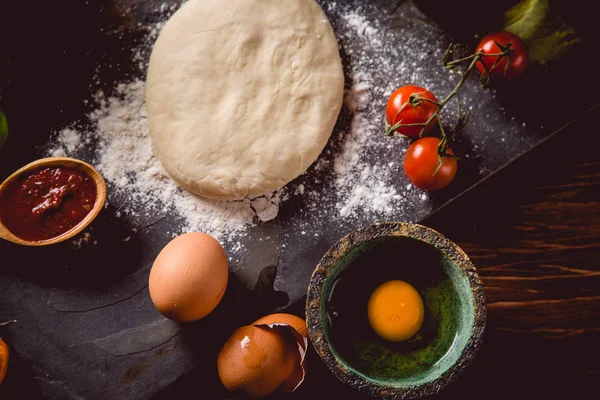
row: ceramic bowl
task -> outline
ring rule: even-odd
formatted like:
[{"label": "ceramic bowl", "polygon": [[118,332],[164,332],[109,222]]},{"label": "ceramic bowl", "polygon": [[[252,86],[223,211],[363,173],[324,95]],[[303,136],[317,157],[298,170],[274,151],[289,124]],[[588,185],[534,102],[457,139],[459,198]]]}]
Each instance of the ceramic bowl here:
[{"label": "ceramic bowl", "polygon": [[[412,399],[434,394],[453,380],[471,361],[480,345],[486,321],[485,299],[482,284],[471,261],[457,245],[439,233],[424,226],[405,223],[383,223],[360,229],[341,239],[324,255],[314,272],[309,285],[306,307],[308,329],[314,348],[331,371],[343,382],[374,397],[389,399]],[[425,318],[419,333],[406,342],[389,342],[379,337],[368,324],[367,307],[370,294],[382,283],[389,280],[403,280],[412,284],[420,293],[425,306]]]},{"label": "ceramic bowl", "polygon": [[37,160],[26,165],[13,173],[6,180],[0,184],[0,192],[13,181],[19,178],[22,174],[39,169],[49,167],[67,167],[77,169],[90,176],[96,186],[97,193],[96,200],[92,209],[86,217],[71,229],[58,236],[46,240],[38,241],[30,241],[22,239],[16,236],[0,222],[0,238],[20,245],[29,246],[46,246],[63,242],[75,236],[83,231],[97,216],[104,206],[106,198],[107,187],[105,181],[99,172],[92,166],[80,160],[66,157],[51,157]]}]

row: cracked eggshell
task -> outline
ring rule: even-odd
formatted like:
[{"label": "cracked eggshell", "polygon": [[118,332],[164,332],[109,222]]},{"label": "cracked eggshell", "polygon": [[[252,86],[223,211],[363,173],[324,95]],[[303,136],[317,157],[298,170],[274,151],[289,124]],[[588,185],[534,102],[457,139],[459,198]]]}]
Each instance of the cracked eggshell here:
[{"label": "cracked eggshell", "polygon": [[292,314],[280,313],[266,315],[254,322],[254,325],[264,325],[285,327],[292,330],[297,343],[298,361],[294,370],[290,376],[279,389],[281,392],[294,392],[304,381],[306,374],[305,358],[308,345],[308,330],[305,320]]},{"label": "cracked eggshell", "polygon": [[275,313],[263,317],[255,321],[252,325],[258,325],[263,324],[267,325],[274,324],[283,324],[288,325],[292,327],[305,338],[308,338],[308,331],[305,320],[297,316],[292,314],[280,313]]},{"label": "cracked eggshell", "polygon": [[197,320],[204,317],[214,310],[223,296],[228,282],[228,263],[224,249],[217,240],[206,234],[195,232],[182,235],[169,242],[158,255],[151,269],[149,280],[149,290],[151,298],[157,310],[168,318],[178,321],[185,322]]},{"label": "cracked eggshell", "polygon": [[264,397],[276,391],[291,376],[299,362],[296,344],[291,336],[282,334],[280,327],[270,327],[266,325],[257,326],[251,325],[242,327],[235,331],[222,348],[218,356],[217,363],[219,377],[224,386],[230,391],[236,391],[241,390],[251,397],[256,398]]}]

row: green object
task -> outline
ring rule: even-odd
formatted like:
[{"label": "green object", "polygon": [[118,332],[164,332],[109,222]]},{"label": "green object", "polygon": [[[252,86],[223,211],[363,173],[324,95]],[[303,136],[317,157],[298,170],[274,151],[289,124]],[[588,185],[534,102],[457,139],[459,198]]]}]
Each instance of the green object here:
[{"label": "green object", "polygon": [[549,0],[523,0],[505,13],[505,29],[510,32],[518,36],[524,41],[531,39],[542,26],[547,18],[549,11]]},{"label": "green object", "polygon": [[552,15],[549,0],[523,0],[505,13],[505,30],[516,35],[528,45],[529,59],[531,63],[543,64],[561,57],[575,44],[582,41],[573,28],[569,26],[558,17]]},{"label": "green object", "polygon": [[6,117],[2,110],[0,108],[0,150],[1,150],[7,138],[8,134],[8,125]]},{"label": "green object", "polygon": [[[451,381],[468,365],[479,347],[485,324],[485,300],[482,287],[474,267],[466,255],[453,243],[438,233],[424,226],[402,223],[385,223],[363,228],[343,238],[322,258],[313,275],[307,296],[306,312],[309,331],[314,347],[325,363],[340,380],[375,397],[394,398],[415,398],[434,394]],[[414,337],[404,342],[390,342],[378,336],[369,325],[367,310],[368,300],[374,289],[384,282],[397,279],[408,282],[419,291],[425,306],[425,317],[422,327]]]},{"label": "green object", "polygon": [[[468,280],[452,262],[430,246],[415,239],[401,238],[390,238],[370,241],[358,247],[341,259],[334,273],[328,277],[323,289],[328,295],[322,310],[335,309],[337,314],[347,310],[348,320],[336,333],[335,317],[324,315],[324,333],[329,339],[334,354],[344,360],[352,371],[372,382],[404,387],[417,386],[431,382],[448,370],[459,358],[469,339],[473,325],[474,306]],[[404,280],[414,285],[420,293],[424,302],[426,318],[418,336],[404,343],[389,342],[372,333],[368,321],[359,310],[366,307],[370,295],[379,284],[394,279]],[[347,307],[351,297],[358,298],[357,304]],[[412,254],[404,260],[415,260],[408,263],[403,262],[403,254]],[[344,283],[350,279],[354,280],[346,285],[349,289],[344,292]],[[336,295],[341,297],[335,305]],[[368,284],[372,278],[375,284]],[[406,272],[401,266],[411,270]],[[354,275],[352,279],[344,275]],[[391,267],[395,271],[387,271]]]}]

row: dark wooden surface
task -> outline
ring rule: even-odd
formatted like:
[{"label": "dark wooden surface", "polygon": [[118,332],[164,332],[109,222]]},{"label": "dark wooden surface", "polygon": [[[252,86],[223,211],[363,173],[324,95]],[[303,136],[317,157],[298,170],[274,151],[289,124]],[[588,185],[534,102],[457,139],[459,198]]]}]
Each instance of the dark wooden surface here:
[{"label": "dark wooden surface", "polygon": [[[474,362],[457,381],[434,398],[443,399],[598,399],[597,386],[600,375],[600,155],[594,146],[599,143],[597,121],[600,116],[600,109],[596,110],[426,219],[423,223],[438,230],[461,246],[473,260],[483,281],[488,303],[488,319],[482,347]],[[335,388],[338,398],[363,398],[345,391],[341,385],[333,384],[331,378],[312,377],[304,391],[308,395]]]},{"label": "dark wooden surface", "polygon": [[[459,244],[472,258],[484,283],[488,304],[488,323],[483,345],[475,361],[457,381],[436,397],[440,399],[500,399],[551,398],[578,399],[597,398],[595,384],[600,377],[600,222],[600,157],[594,146],[599,142],[597,122],[600,112],[597,108],[592,113],[429,217],[424,223],[438,230]],[[297,393],[281,397],[300,399],[331,394],[338,398],[363,398],[335,380],[312,352],[309,359],[309,378]],[[34,399],[40,397],[26,365],[14,353],[7,378],[0,392],[0,399]],[[215,372],[195,371],[181,379],[156,399],[214,398],[212,394],[203,396],[202,377],[207,375],[213,377]],[[291,312],[302,313],[303,303],[297,303]]]},{"label": "dark wooden surface", "polygon": [[[559,159],[569,139],[585,140],[587,158],[594,158],[590,143],[596,136],[597,129],[591,122],[586,129],[574,129],[553,145],[558,153],[548,157],[535,169],[535,162],[510,169],[504,181],[496,177],[432,218],[428,223],[459,243],[473,256],[489,289],[490,320],[482,351],[473,368],[442,397],[488,398],[493,396],[519,398],[526,392],[548,396],[563,392],[575,381],[581,384],[572,388],[576,392],[591,382],[597,375],[581,371],[595,371],[597,333],[593,330],[575,334],[579,328],[596,328],[597,318],[581,314],[593,310],[594,303],[580,300],[564,302],[565,297],[594,296],[595,275],[537,266],[554,265],[576,269],[585,261],[594,267],[594,249],[576,248],[564,238],[576,237],[570,229],[579,226],[573,221],[562,224],[563,213],[580,214],[579,206],[569,208],[571,202],[581,196],[593,197],[597,187],[583,190],[569,198],[572,188],[554,189],[551,179],[556,174],[542,175],[546,167],[557,164],[556,171],[566,171],[562,182],[570,180],[568,165],[578,162],[578,153],[571,149],[566,160]],[[131,40],[138,40],[142,34],[135,29],[130,35],[102,34],[106,28],[135,27],[128,15],[123,26],[121,11],[99,5],[139,4],[134,17],[152,18],[152,7],[143,7],[163,0],[117,0],[38,2],[32,14],[29,3],[18,0],[3,2],[4,21],[0,25],[6,45],[16,51],[11,69],[17,73],[3,104],[11,122],[12,144],[5,148],[0,159],[7,173],[35,156],[30,151],[34,144],[47,143],[47,132],[79,118],[87,110],[81,100],[89,96],[89,77],[99,65],[116,65],[101,75],[109,89],[113,79],[122,80],[132,66],[121,61],[129,60]],[[570,62],[552,73],[559,78],[546,85],[546,74],[530,74],[536,77],[522,92],[528,95],[515,97],[516,109],[528,113],[527,127],[539,126],[535,121],[543,121],[548,131],[559,121],[565,120],[595,99],[594,84],[585,85],[573,83],[593,78],[585,74],[585,65],[570,57]],[[40,399],[37,383],[44,381],[61,384],[51,369],[48,376],[36,371],[39,380],[33,380],[28,367],[14,352],[7,381],[0,390],[0,399]],[[203,357],[209,367],[190,374],[156,399],[223,398],[206,386],[217,387],[214,363],[209,357]],[[353,398],[312,355],[311,375],[308,382],[294,398],[307,398],[315,393],[334,391],[344,398]],[[113,266],[90,269],[82,285],[102,274],[101,282],[111,281],[124,271]],[[49,340],[49,346],[38,346],[35,340],[25,340],[25,331],[19,340],[32,343],[29,359],[40,359],[55,353],[38,350],[55,344]],[[529,198],[553,194],[567,198],[549,198],[543,201],[561,204],[547,208],[533,208]],[[559,105],[563,112],[554,114],[541,106],[531,107],[532,100],[541,97]],[[569,99],[542,96],[533,88],[550,88],[542,93],[561,94],[557,86],[578,97]],[[73,330],[61,314],[55,320],[65,329],[50,336],[63,339]],[[55,365],[69,365],[69,347],[64,347]],[[540,231],[551,225],[555,228],[542,233],[517,229],[524,221]],[[79,283],[77,274],[58,274],[58,280]],[[437,196],[437,200],[458,192],[458,183]],[[41,281],[54,283],[57,278],[47,268]],[[478,173],[475,168],[465,168],[461,173],[462,179]],[[568,1],[569,8],[594,19],[596,13],[586,13]],[[32,328],[44,333],[42,322],[28,319]],[[140,376],[140,369],[132,369],[124,376],[129,380]],[[94,353],[82,352],[77,357],[78,361],[93,359]],[[185,332],[194,344],[199,343],[192,327]],[[566,247],[556,250],[547,244],[557,242]],[[105,379],[114,388],[120,386],[119,380]],[[99,385],[95,389],[100,396],[108,389]],[[217,343],[226,336],[211,332]],[[562,334],[549,334],[548,329],[563,329]],[[302,314],[302,303],[298,303],[292,310]],[[531,193],[536,185],[551,186]],[[73,368],[85,370],[86,361]],[[543,331],[528,334],[532,326]],[[165,365],[165,370],[173,371],[176,365]],[[539,242],[522,243],[532,237]],[[561,317],[560,310],[567,310],[567,317]],[[587,216],[583,221],[592,224],[593,220]],[[199,361],[204,353],[194,352]],[[518,304],[533,299],[539,302]],[[561,260],[548,262],[544,257]],[[514,248],[530,252],[514,252]],[[153,382],[149,374],[145,382]]]},{"label": "dark wooden surface", "polygon": [[600,376],[600,157],[593,145],[599,143],[597,121],[600,113],[597,108],[592,114],[522,158],[456,202],[440,210],[425,222],[444,233],[459,244],[474,261],[484,284],[488,305],[488,324],[483,346],[474,363],[456,385],[452,386],[442,398],[553,398],[576,399],[597,398],[594,387]]},{"label": "dark wooden surface", "polygon": [[[488,304],[488,322],[483,344],[474,362],[457,381],[435,397],[441,399],[597,399],[597,383],[600,378],[600,189],[600,157],[596,149],[600,108],[591,113],[426,219],[423,223],[438,230],[457,243],[471,256],[484,283]],[[295,399],[320,398],[361,399],[365,397],[345,387],[328,372],[314,352],[309,354],[309,378],[296,394],[276,397]],[[175,384],[155,400],[193,399],[187,394],[194,387],[201,393],[197,385],[210,371],[195,371]],[[290,311],[302,315],[303,303],[297,303]]]}]

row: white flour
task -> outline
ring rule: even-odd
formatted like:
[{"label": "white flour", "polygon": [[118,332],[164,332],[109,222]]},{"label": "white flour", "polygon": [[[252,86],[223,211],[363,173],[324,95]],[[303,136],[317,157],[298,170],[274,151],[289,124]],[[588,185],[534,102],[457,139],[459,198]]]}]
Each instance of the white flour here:
[{"label": "white flour", "polygon": [[86,245],[92,244],[95,245],[97,244],[97,241],[92,239],[92,235],[88,232],[84,232],[83,234],[79,235],[74,239],[70,242],[74,247],[78,249]]},{"label": "white flour", "polygon": [[[137,79],[120,84],[109,95],[99,91],[91,101],[98,106],[87,117],[91,124],[88,130],[79,130],[69,126],[58,133],[47,152],[51,155],[68,155],[82,158],[94,163],[109,183],[109,201],[120,205],[117,216],[127,217],[139,225],[149,220],[171,215],[183,222],[172,235],[194,230],[206,232],[222,240],[231,241],[235,252],[236,237],[244,236],[249,226],[277,218],[280,208],[287,199],[299,196],[303,198],[302,213],[311,213],[317,220],[364,221],[395,220],[416,221],[432,211],[428,195],[414,187],[403,174],[402,161],[409,142],[384,138],[383,118],[387,98],[394,89],[408,83],[426,87],[441,97],[452,89],[456,81],[444,69],[439,61],[446,46],[440,33],[411,34],[409,29],[395,30],[381,28],[390,22],[378,20],[370,8],[359,9],[328,2],[324,6],[334,25],[346,61],[345,68],[350,80],[346,85],[345,108],[341,117],[348,119],[349,129],[336,129],[327,149],[310,169],[296,181],[278,191],[256,199],[234,202],[213,201],[199,198],[177,187],[154,155],[148,130],[144,96],[145,85],[143,80]],[[132,54],[132,61],[144,75],[152,45],[165,21],[147,28],[147,37]],[[439,68],[421,67],[423,59],[435,59]],[[175,8],[165,6],[159,10],[166,20]],[[298,227],[318,236],[319,226],[305,226]],[[474,100],[464,99],[466,107],[473,108]],[[384,86],[378,86],[373,82],[386,82]],[[93,156],[88,156],[91,147]]]},{"label": "white flour", "polygon": [[53,156],[66,155],[77,155],[85,140],[96,142],[96,147],[94,164],[111,186],[112,194],[127,198],[127,204],[120,208],[119,213],[134,216],[150,217],[154,215],[164,215],[164,210],[172,209],[186,221],[181,231],[201,230],[217,237],[243,231],[247,225],[252,223],[256,216],[265,221],[274,218],[277,214],[278,206],[283,197],[281,193],[268,194],[258,199],[235,202],[223,202],[199,198],[179,188],[166,172],[159,161],[154,155],[147,125],[147,117],[144,102],[145,83],[139,79],[130,83],[119,85],[116,89],[116,96],[107,98],[99,91],[94,98],[100,107],[88,116],[93,127],[90,131],[78,133],[70,127],[59,133],[55,144],[48,153]]},{"label": "white flour", "polygon": [[[335,176],[335,190],[339,194],[335,209],[342,218],[354,218],[358,212],[385,218],[398,214],[408,202],[415,204],[427,200],[427,196],[413,189],[412,185],[394,181],[402,167],[402,152],[406,151],[407,141],[386,139],[383,134],[383,116],[388,95],[398,85],[392,80],[386,88],[373,85],[373,74],[378,73],[394,76],[394,69],[400,69],[399,65],[390,61],[387,54],[393,46],[385,43],[395,43],[386,38],[386,32],[376,27],[384,24],[367,20],[359,8],[340,13],[340,22],[350,28],[342,31],[347,33],[341,37],[344,51],[355,61],[348,68],[352,83],[346,94],[345,105],[352,114],[351,128],[349,132],[343,132],[339,139],[340,148],[333,161],[333,172]],[[389,161],[389,157],[383,157],[387,162],[381,162],[374,156],[391,150],[398,152],[397,161]],[[405,60],[417,55],[407,47],[404,51],[403,57],[398,58]],[[338,5],[330,2],[329,11],[334,13]],[[415,216],[402,216],[407,221]]]}]

